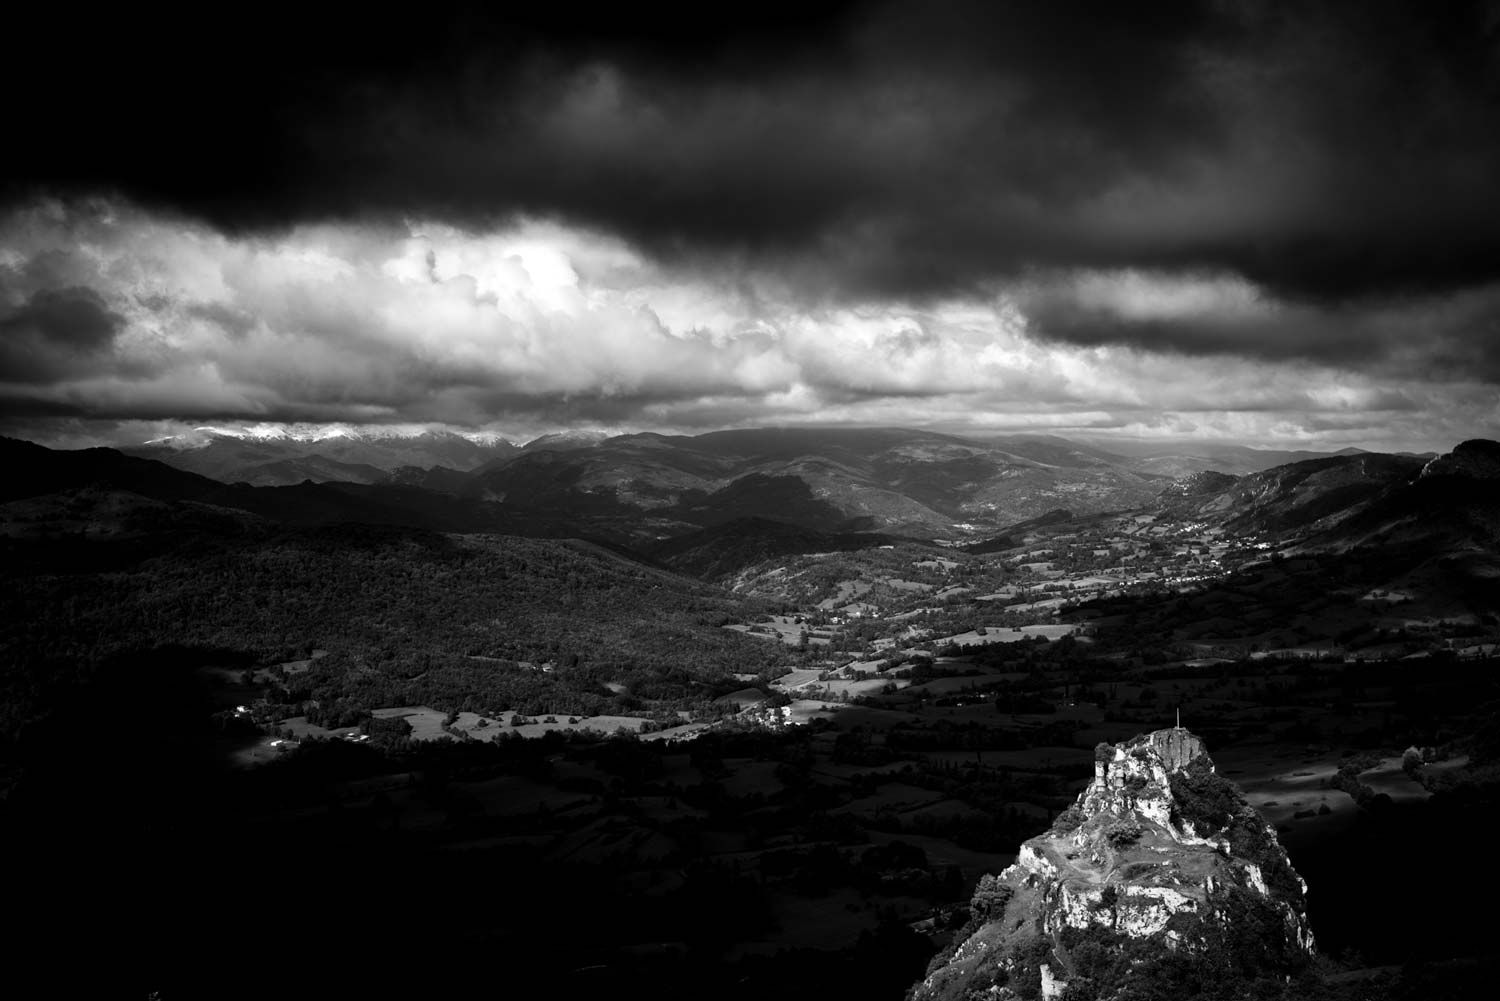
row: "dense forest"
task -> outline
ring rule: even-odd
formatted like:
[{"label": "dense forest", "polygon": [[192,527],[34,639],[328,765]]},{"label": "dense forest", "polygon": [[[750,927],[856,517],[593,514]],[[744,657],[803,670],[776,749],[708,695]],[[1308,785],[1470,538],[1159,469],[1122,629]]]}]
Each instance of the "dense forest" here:
[{"label": "dense forest", "polygon": [[647,700],[688,707],[737,686],[731,674],[778,674],[791,656],[782,646],[720,628],[760,606],[586,542],[491,536],[448,536],[408,529],[342,526],[253,532],[237,536],[198,534],[114,543],[88,542],[87,560],[49,569],[35,559],[35,543],[6,542],[4,615],[0,617],[0,729],[9,734],[41,708],[65,706],[69,687],[110,663],[139,660],[155,649],[201,650],[204,661],[233,667],[295,660],[317,649],[329,651],[283,695],[290,700],[336,700],[346,710],[413,704],[501,711],[592,713],[627,710]]}]

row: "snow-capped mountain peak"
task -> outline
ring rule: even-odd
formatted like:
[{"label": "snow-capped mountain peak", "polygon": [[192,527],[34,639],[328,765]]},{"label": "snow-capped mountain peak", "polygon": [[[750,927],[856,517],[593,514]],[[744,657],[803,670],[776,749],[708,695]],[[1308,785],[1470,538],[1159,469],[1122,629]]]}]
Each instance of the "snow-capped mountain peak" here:
[{"label": "snow-capped mountain peak", "polygon": [[572,429],[542,435],[529,441],[524,447],[529,450],[548,449],[567,449],[587,447],[598,444],[613,436],[609,432],[595,429]]},{"label": "snow-capped mountain peak", "polygon": [[431,439],[460,438],[479,446],[510,445],[510,441],[502,433],[487,430],[473,431],[456,431],[439,427],[411,424],[371,425],[294,423],[290,424],[263,422],[249,425],[229,426],[199,426],[187,431],[150,440],[143,444],[150,447],[184,450],[202,448],[222,439],[237,439],[242,441],[316,443],[341,441],[362,442],[377,442],[424,438]]}]

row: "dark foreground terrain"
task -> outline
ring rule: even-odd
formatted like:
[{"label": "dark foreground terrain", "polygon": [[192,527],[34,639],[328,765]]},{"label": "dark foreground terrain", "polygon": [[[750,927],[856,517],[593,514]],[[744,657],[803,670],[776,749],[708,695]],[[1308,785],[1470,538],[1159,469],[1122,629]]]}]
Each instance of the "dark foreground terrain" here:
[{"label": "dark foreground terrain", "polygon": [[[339,491],[218,487],[143,459],[25,451],[45,476],[9,491],[0,543],[0,848],[10,862],[11,965],[61,993],[129,990],[167,998],[431,995],[441,991],[588,997],[627,992],[665,998],[901,998],[971,920],[974,888],[1059,817],[1093,774],[1094,749],[1184,721],[1277,834],[1303,878],[1319,957],[1296,981],[1254,983],[1257,998],[1486,998],[1494,978],[1481,846],[1496,827],[1500,751],[1493,476],[1412,478],[1407,465],[1372,466],[1385,485],[1348,492],[1349,463],[1209,486],[1216,524],[1191,483],[1150,511],[1087,515],[1053,512],[967,545],[744,518],[643,554],[607,540],[521,536],[407,524],[393,507],[379,525],[337,520]],[[1177,962],[1150,997],[1243,997],[1253,985]],[[1331,487],[1307,508],[1309,480],[1334,473]]]},{"label": "dark foreground terrain", "polygon": [[[476,741],[313,741],[259,769],[228,768],[209,686],[188,651],[156,656],[156,671],[101,681],[76,695],[61,718],[23,734],[3,817],[13,912],[24,917],[14,956],[51,957],[61,945],[88,951],[89,963],[52,967],[49,978],[60,990],[86,979],[138,984],[168,997],[310,995],[328,990],[387,997],[397,985],[426,994],[448,981],[570,996],[647,983],[657,997],[827,997],[827,988],[897,999],[962,924],[978,877],[1005,867],[1019,842],[1045,828],[1088,778],[1093,743],[1152,728],[1169,702],[1184,702],[1221,766],[1272,819],[1309,889],[1309,915],[1323,959],[1289,997],[1479,996],[1492,927],[1472,917],[1477,885],[1454,851],[1493,829],[1497,740],[1491,662],[1428,665],[1420,674],[1321,663],[1154,669],[1086,689],[1097,701],[1077,702],[1076,665],[1029,659],[973,695],[979,714],[933,704],[901,710],[857,705],[797,728],[724,727],[688,743],[582,736]],[[1426,745],[1431,761],[1400,770],[1400,749]],[[1159,696],[1124,695],[1134,679]]]}]

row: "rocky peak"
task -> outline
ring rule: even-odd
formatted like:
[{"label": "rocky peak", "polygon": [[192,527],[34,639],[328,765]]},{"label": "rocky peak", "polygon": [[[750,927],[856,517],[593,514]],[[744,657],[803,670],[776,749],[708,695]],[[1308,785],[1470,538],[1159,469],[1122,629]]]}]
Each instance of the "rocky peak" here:
[{"label": "rocky peak", "polygon": [[1112,746],[1105,744],[1096,749],[1095,777],[1080,799],[1079,806],[1090,819],[1106,815],[1117,818],[1138,815],[1164,827],[1169,827],[1172,803],[1170,789],[1171,774],[1184,772],[1199,757],[1204,768],[1212,772],[1213,766],[1206,754],[1201,740],[1186,729],[1172,728],[1156,731],[1130,742]]},{"label": "rocky peak", "polygon": [[1313,939],[1305,917],[1304,887],[1270,828],[1232,784],[1217,774],[1200,738],[1178,726],[1097,748],[1093,780],[1049,831],[1022,844],[1014,865],[981,881],[971,906],[973,919],[913,993],[919,999],[1055,997],[1104,998],[1124,994],[1133,978],[1160,975],[1158,966],[1212,953],[1215,961],[1200,968],[1279,978],[1301,967],[1313,953]]}]

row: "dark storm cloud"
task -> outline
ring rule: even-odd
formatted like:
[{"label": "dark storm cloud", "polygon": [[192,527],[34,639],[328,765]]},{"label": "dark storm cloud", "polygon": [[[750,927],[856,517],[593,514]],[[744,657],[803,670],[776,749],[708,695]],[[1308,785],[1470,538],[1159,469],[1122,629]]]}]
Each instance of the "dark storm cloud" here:
[{"label": "dark storm cloud", "polygon": [[[961,290],[1042,266],[1233,270],[1282,294],[1319,301],[1466,286],[1500,276],[1500,83],[1495,6],[1473,3],[1282,4],[1249,2],[1051,3],[751,5],[697,18],[633,4],[496,19],[474,8],[425,10],[422,18],[309,21],[303,8],[267,7],[224,32],[200,22],[186,45],[131,13],[77,30],[33,13],[31,50],[48,62],[11,65],[8,90],[33,95],[17,109],[11,191],[116,189],[149,205],[183,210],[228,227],[263,227],[310,218],[416,215],[478,226],[520,211],[597,225],[680,262],[733,254],[796,275],[810,293],[838,298]],[[48,31],[70,40],[59,66],[44,41]]]},{"label": "dark storm cloud", "polygon": [[123,323],[122,318],[109,310],[100,294],[87,287],[38,290],[10,310],[0,306],[0,383],[48,384],[97,371],[105,365],[115,337]]},{"label": "dark storm cloud", "polygon": [[1240,355],[1278,363],[1310,362],[1413,380],[1438,381],[1471,378],[1500,383],[1500,283],[1425,295],[1367,296],[1356,302],[1327,302],[1272,296],[1243,278],[1200,274],[1166,275],[1159,272],[1115,271],[1062,274],[1023,283],[1016,293],[1033,335],[1047,342],[1087,347],[1115,345],[1180,356]]}]

